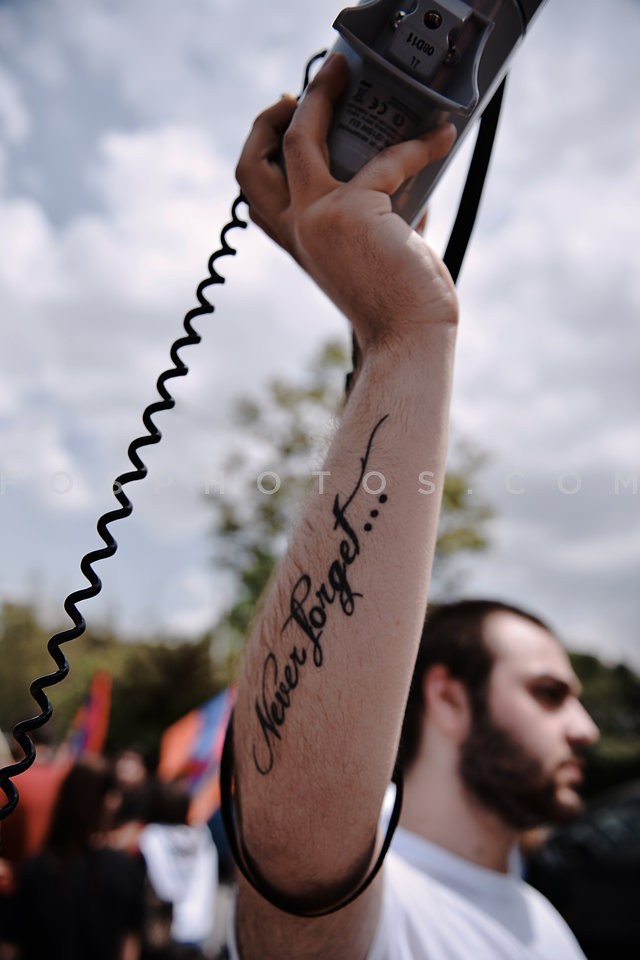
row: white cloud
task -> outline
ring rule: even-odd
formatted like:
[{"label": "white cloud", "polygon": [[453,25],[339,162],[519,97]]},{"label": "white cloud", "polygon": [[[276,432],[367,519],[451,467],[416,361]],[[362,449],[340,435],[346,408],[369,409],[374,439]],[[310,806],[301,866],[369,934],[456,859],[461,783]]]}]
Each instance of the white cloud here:
[{"label": "white cloud", "polygon": [[82,216],[72,223],[63,238],[67,271],[86,296],[99,296],[117,288],[117,296],[131,307],[173,304],[184,292],[184,279],[193,276],[195,258],[210,243],[210,223],[216,223],[224,214],[224,203],[212,201],[221,185],[229,187],[228,168],[216,157],[213,143],[204,131],[186,127],[138,130],[135,134],[111,133],[105,137],[99,153],[99,160],[91,174],[91,181],[101,200],[103,211],[99,214]]},{"label": "white cloud", "polygon": [[0,215],[3,231],[3,253],[0,259],[0,282],[5,297],[21,301],[36,309],[44,300],[59,295],[63,287],[61,274],[59,269],[56,240],[42,211],[37,204],[25,199],[4,202],[0,201]]},{"label": "white cloud", "polygon": [[12,144],[17,144],[23,141],[30,131],[30,118],[22,97],[18,83],[8,70],[0,65],[0,130],[8,142]]}]

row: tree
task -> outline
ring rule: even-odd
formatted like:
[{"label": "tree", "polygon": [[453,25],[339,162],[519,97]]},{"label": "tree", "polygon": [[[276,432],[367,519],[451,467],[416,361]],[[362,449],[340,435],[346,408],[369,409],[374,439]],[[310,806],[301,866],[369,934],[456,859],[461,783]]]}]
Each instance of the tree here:
[{"label": "tree", "polygon": [[[0,671],[0,727],[7,732],[15,723],[38,714],[40,710],[28,691],[34,678],[55,672],[56,667],[47,650],[47,642],[53,631],[45,630],[34,604],[5,602],[0,609],[0,662],[4,668]],[[54,706],[54,716],[51,728],[55,737],[64,737],[71,721],[89,688],[92,676],[98,670],[105,670],[114,675],[119,672],[126,649],[108,628],[88,627],[81,639],[73,641],[62,648],[70,664],[70,672],[63,682],[47,688],[46,692]]]},{"label": "tree", "polygon": [[[224,684],[216,680],[210,652],[211,636],[205,633],[197,642],[186,643],[173,641],[165,637],[142,642],[117,636],[111,629],[92,626],[80,637],[63,647],[70,665],[69,675],[62,682],[46,689],[55,711],[46,731],[54,743],[66,740],[75,715],[89,692],[93,676],[98,671],[109,672],[113,681],[109,729],[106,747],[111,753],[135,745],[152,761],[156,758],[163,731],[177,719],[213,696]],[[39,708],[28,692],[32,680],[55,670],[55,664],[46,650],[50,632],[45,630],[34,605],[5,602],[0,609],[0,729],[9,734],[15,723],[38,714]]]},{"label": "tree", "polygon": [[[271,381],[261,397],[242,397],[237,400],[232,416],[240,441],[224,464],[224,487],[209,494],[214,510],[214,563],[232,577],[233,600],[214,631],[218,656],[223,649],[228,659],[226,667],[230,679],[257,602],[286,544],[287,535],[306,492],[321,489],[320,468],[344,394],[345,374],[348,367],[347,347],[342,342],[332,341],[325,344],[296,382],[279,379]],[[487,524],[493,513],[477,494],[471,499],[467,493],[485,457],[464,442],[454,443],[444,489],[440,532],[436,554],[434,593],[451,589],[457,574],[457,562],[462,554],[485,549],[488,543]]]},{"label": "tree", "polygon": [[113,686],[111,721],[107,741],[107,749],[112,752],[131,747],[137,748],[153,766],[156,762],[162,733],[178,719],[212,697],[221,688],[215,681],[210,653],[210,637],[206,635],[197,642],[168,643],[138,643],[126,645],[126,654]]},{"label": "tree", "polygon": [[30,682],[36,677],[55,668],[46,650],[47,636],[33,608],[27,604],[4,602],[0,609],[0,662],[2,666],[0,673],[0,727],[8,731],[18,721],[39,712],[29,693]]},{"label": "tree", "polygon": [[607,665],[591,654],[581,653],[572,653],[571,658],[573,666],[583,685],[583,703],[600,728],[601,738],[597,745],[589,752],[587,770],[587,785],[590,796],[627,781],[640,779],[640,677],[625,664]]}]

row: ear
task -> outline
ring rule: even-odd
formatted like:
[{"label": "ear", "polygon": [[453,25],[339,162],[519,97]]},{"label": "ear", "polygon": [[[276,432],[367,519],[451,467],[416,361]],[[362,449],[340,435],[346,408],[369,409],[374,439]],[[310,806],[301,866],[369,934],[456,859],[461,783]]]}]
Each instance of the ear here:
[{"label": "ear", "polygon": [[452,676],[444,665],[436,664],[426,673],[423,683],[424,699],[428,721],[436,725],[446,737],[461,745],[467,737],[471,727],[471,711],[468,694],[463,684]]}]

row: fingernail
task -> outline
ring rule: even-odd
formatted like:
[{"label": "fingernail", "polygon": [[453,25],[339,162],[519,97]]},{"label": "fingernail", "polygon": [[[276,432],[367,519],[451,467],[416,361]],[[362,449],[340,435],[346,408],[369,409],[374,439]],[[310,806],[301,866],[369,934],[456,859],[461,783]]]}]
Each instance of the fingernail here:
[{"label": "fingernail", "polygon": [[442,137],[448,137],[452,143],[457,137],[458,131],[454,123],[448,122],[443,124],[440,128]]}]

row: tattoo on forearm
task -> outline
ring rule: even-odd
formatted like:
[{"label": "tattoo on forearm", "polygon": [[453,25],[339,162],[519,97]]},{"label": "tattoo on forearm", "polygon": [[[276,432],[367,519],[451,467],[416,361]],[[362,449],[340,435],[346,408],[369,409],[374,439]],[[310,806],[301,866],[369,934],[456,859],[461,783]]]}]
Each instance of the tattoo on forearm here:
[{"label": "tattoo on forearm", "polygon": [[[376,434],[386,419],[386,414],[375,425],[369,437],[364,454],[360,459],[360,472],[352,491],[343,503],[337,493],[332,504],[333,530],[341,533],[337,557],[329,564],[325,579],[317,586],[308,573],[303,573],[292,587],[289,602],[289,614],[282,627],[282,633],[294,626],[303,636],[291,648],[284,664],[272,651],[267,654],[263,663],[260,695],[256,698],[255,707],[260,733],[259,745],[253,745],[253,760],[258,772],[266,776],[273,767],[275,742],[283,739],[281,731],[292,703],[292,695],[300,681],[302,668],[308,665],[311,660],[316,668],[321,668],[324,662],[323,636],[327,620],[327,609],[336,603],[345,616],[350,617],[355,613],[357,599],[363,595],[353,589],[349,575],[349,569],[361,553],[360,539],[347,514],[354,499],[362,487]],[[380,505],[387,502],[387,494],[381,493],[377,498]],[[379,515],[378,509],[372,509],[369,515],[372,520]],[[363,526],[366,533],[372,530],[372,524],[368,522]]]}]

